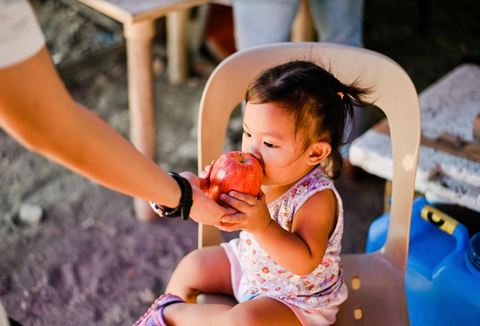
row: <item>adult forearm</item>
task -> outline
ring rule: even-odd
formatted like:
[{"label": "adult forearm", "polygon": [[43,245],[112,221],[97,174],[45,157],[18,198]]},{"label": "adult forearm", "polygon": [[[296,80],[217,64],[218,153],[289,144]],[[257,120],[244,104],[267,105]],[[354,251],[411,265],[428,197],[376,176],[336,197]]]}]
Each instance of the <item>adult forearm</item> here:
[{"label": "adult forearm", "polygon": [[[105,186],[128,195],[160,203],[169,207],[175,207],[179,204],[180,190],[176,182],[152,161],[138,152],[133,145],[102,120],[93,114],[87,109],[77,104],[71,117],[72,121],[64,124],[65,127],[54,126],[55,132],[46,131],[46,138],[51,141],[41,144],[34,150],[74,171],[98,182]],[[52,127],[47,124],[45,128],[52,131]]]},{"label": "adult forearm", "polygon": [[[0,69],[0,126],[18,141],[28,148],[64,166],[109,188],[129,195],[158,203],[173,208],[180,204],[181,191],[177,182],[153,162],[144,156],[127,140],[102,120],[88,110],[72,100],[58,75],[45,47],[40,52],[26,61],[8,68]],[[198,188],[193,186],[193,204],[190,216],[198,222],[217,225],[223,215],[236,212],[218,205]]]},{"label": "adult forearm", "polygon": [[175,207],[179,204],[180,190],[175,181],[153,162],[138,152],[129,141],[124,138],[107,124],[88,110],[73,101],[59,78],[47,52],[44,47],[37,55],[22,63],[12,67],[0,70],[0,125],[13,137],[28,148],[78,173],[96,181],[105,186],[128,195],[158,202],[170,207]]}]

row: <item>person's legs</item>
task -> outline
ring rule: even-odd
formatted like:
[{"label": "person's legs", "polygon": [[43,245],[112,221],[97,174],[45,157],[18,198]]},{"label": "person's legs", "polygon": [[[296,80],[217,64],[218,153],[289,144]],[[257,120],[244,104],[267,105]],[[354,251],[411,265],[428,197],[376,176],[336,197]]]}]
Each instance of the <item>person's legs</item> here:
[{"label": "person's legs", "polygon": [[363,29],[363,0],[309,0],[309,6],[312,18],[316,29],[319,34],[319,41],[325,42],[342,44],[363,47],[362,37]]},{"label": "person's legs", "polygon": [[214,246],[196,250],[184,257],[175,270],[166,289],[166,294],[157,299],[150,310],[136,323],[140,325],[162,325],[167,324],[171,326],[194,325],[200,326],[205,325],[217,325],[221,326],[238,325],[276,325],[303,326],[293,310],[282,302],[268,297],[260,297],[246,302],[240,303],[233,307],[220,304],[196,304],[196,297],[200,292],[234,294],[231,279],[231,265],[224,248],[220,246]]},{"label": "person's legs", "polygon": [[291,28],[294,19],[300,2],[300,0],[234,0],[233,5],[234,25],[236,48],[240,50],[259,45],[289,41]]},{"label": "person's legs", "polygon": [[[316,29],[319,34],[319,41],[324,42],[363,47],[363,42],[362,38],[363,32],[363,4],[364,0],[309,0],[310,12]],[[355,108],[355,116],[356,114],[355,126],[350,120],[347,124],[345,132],[345,137],[349,137],[353,140],[358,136],[363,122],[365,113],[363,108]],[[342,157],[348,160],[348,152],[351,144],[347,144],[341,150]]]},{"label": "person's legs", "polygon": [[167,306],[164,311],[164,318],[168,325],[182,326],[185,325],[197,325],[195,326],[212,325],[226,326],[235,325],[245,325],[254,326],[258,325],[299,326],[303,326],[295,314],[288,306],[277,300],[266,297],[259,297],[259,298],[238,304],[233,308],[225,305],[215,304],[194,304],[178,303]]},{"label": "person's legs", "polygon": [[192,303],[196,302],[196,297],[200,292],[213,293],[233,294],[230,273],[230,263],[225,253],[225,250],[220,246],[212,246],[195,250],[184,257],[174,271],[170,279],[165,292],[179,296],[187,302]]},{"label": "person's legs", "polygon": [[168,325],[195,325],[199,326],[206,325],[277,325],[302,326],[295,314],[289,307],[277,300],[266,297],[262,297],[238,304],[234,307],[220,304],[195,304],[197,295],[201,292],[210,293],[221,293],[233,295],[233,290],[231,280],[231,266],[224,248],[220,246],[213,246],[196,250],[185,256],[174,271],[165,291],[180,297],[189,303],[174,303],[166,306],[163,310],[163,317]]}]

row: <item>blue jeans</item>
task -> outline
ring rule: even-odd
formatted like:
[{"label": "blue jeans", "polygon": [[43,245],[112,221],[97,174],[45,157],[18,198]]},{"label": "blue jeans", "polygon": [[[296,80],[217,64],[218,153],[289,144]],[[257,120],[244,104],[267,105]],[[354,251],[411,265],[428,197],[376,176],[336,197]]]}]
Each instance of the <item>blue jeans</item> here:
[{"label": "blue jeans", "polygon": [[[233,0],[234,25],[236,46],[240,50],[254,46],[273,43],[289,41],[291,27],[301,0]],[[362,46],[363,0],[309,0],[310,11],[315,28],[319,37],[318,41],[356,46]]]}]

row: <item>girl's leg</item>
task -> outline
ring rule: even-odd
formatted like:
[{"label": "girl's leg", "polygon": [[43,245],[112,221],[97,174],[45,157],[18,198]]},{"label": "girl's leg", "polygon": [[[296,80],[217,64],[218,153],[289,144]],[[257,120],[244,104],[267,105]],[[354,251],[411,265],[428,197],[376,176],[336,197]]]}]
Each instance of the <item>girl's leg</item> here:
[{"label": "girl's leg", "polygon": [[303,326],[294,313],[289,307],[277,300],[266,297],[261,297],[256,299],[241,303],[232,308],[226,305],[214,304],[196,304],[178,303],[167,306],[164,310],[163,315],[166,322],[172,326],[189,326],[193,325],[198,326],[213,326],[217,325],[222,326],[235,326],[239,325],[258,326],[263,325],[268,326],[272,325]]},{"label": "girl's leg", "polygon": [[183,258],[173,273],[168,284],[165,292],[177,295],[187,302],[192,303],[196,303],[196,297],[200,292],[213,293],[233,294],[231,280],[230,263],[224,250],[221,246],[212,246],[199,249],[193,251]]}]

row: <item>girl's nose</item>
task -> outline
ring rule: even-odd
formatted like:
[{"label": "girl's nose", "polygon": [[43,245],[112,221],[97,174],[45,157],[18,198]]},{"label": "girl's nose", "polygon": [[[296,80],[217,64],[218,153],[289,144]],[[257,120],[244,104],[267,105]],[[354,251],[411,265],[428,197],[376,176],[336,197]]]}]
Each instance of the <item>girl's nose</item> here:
[{"label": "girl's nose", "polygon": [[253,156],[258,160],[259,160],[263,167],[262,156],[258,142],[253,140],[251,137],[245,138],[247,137],[244,137],[242,143],[242,151],[247,153]]},{"label": "girl's nose", "polygon": [[262,162],[262,156],[257,146],[251,146],[245,151],[249,154],[253,156],[258,160],[261,162]]}]

